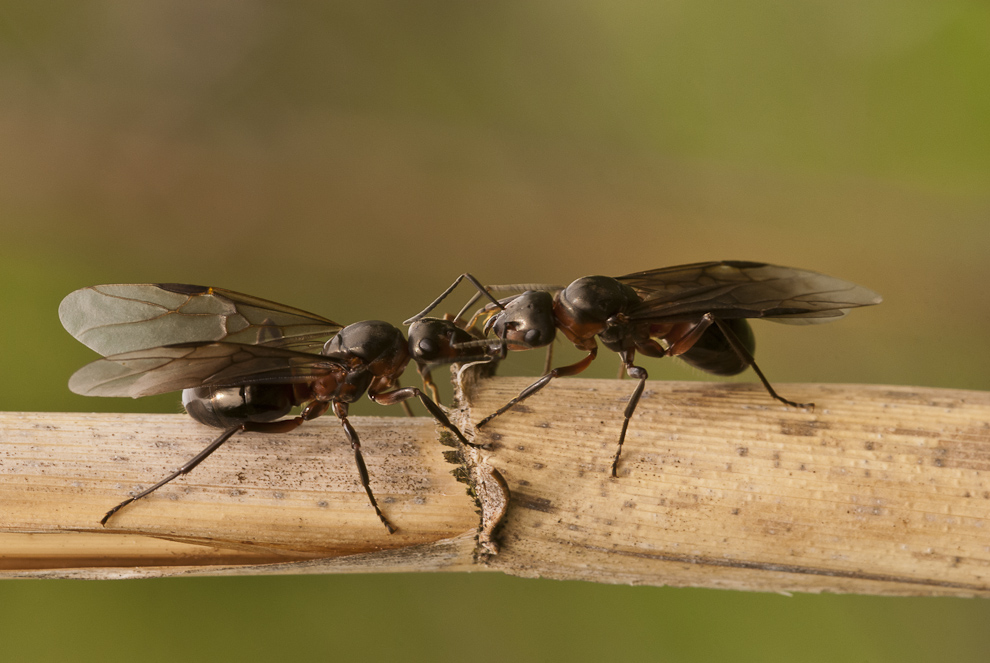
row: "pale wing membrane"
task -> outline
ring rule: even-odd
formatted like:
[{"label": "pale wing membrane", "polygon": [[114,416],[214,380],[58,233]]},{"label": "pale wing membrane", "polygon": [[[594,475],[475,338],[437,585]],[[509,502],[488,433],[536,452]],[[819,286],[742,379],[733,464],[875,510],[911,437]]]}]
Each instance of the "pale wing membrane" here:
[{"label": "pale wing membrane", "polygon": [[67,295],[59,307],[59,316],[66,330],[85,345],[105,356],[181,343],[205,343],[218,341],[284,347],[331,336],[341,329],[341,325],[321,316],[266,300],[223,289],[181,284],[118,284],[95,286],[81,289]]},{"label": "pale wing membrane", "polygon": [[207,385],[220,387],[264,383],[281,384],[311,381],[315,378],[346,370],[339,362],[323,356],[296,352],[281,348],[229,343],[179,345],[141,350],[113,355],[91,363],[78,370],[70,379],[69,387],[74,393],[91,396],[129,397],[136,398]]},{"label": "pale wing membrane", "polygon": [[776,322],[794,324],[814,324],[842,318],[850,309],[881,303],[881,297],[875,292],[847,281],[809,271],[752,262],[726,261],[693,264],[630,274],[616,279],[637,291],[643,301],[629,312],[629,319],[659,322],[692,321],[709,312],[723,319],[740,318],[765,318]]}]

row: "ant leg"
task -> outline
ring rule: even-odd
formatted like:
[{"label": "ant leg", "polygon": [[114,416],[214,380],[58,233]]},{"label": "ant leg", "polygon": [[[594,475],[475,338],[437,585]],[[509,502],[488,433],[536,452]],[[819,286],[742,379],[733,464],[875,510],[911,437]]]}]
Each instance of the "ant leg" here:
[{"label": "ant leg", "polygon": [[[409,417],[416,417],[410,406],[408,402],[404,400],[400,404],[405,414]],[[400,387],[399,381],[397,378],[394,383],[397,388]],[[436,387],[434,383],[433,388],[434,392],[436,391]],[[424,383],[425,385],[425,378]],[[432,383],[432,377],[431,380]]]},{"label": "ant leg", "polygon": [[[456,325],[461,319],[482,296],[480,292],[473,294],[456,315],[450,318]],[[473,328],[479,315],[488,310],[501,310],[505,307],[499,302],[487,304],[474,314],[470,323],[462,328],[468,329]],[[493,299],[490,288],[485,288],[484,292],[489,299]]]},{"label": "ant leg", "polygon": [[617,450],[611,466],[611,473],[612,477],[616,477],[617,466],[630,420],[636,408],[644,390],[645,384],[648,377],[647,371],[641,367],[633,365],[634,351],[630,350],[624,353],[623,362],[625,370],[631,377],[639,379],[639,383],[628,401],[624,414],[624,419],[621,431]]},{"label": "ant leg", "polygon": [[464,273],[457,277],[453,283],[436,299],[425,309],[416,315],[405,321],[403,325],[409,325],[423,318],[443,301],[457,286],[460,282],[466,278],[478,289],[478,294],[471,302],[477,301],[477,297],[484,296],[488,298],[492,303],[501,308],[501,306],[498,302],[482,284],[472,275],[468,273]]},{"label": "ant leg", "polygon": [[[504,309],[504,305],[500,302],[498,307],[494,307],[492,304],[488,304],[476,311],[467,324],[462,326],[465,330],[473,330],[481,319],[485,320],[483,327],[486,331],[490,328],[490,324],[494,324],[493,320],[497,313]],[[476,297],[469,301],[459,314],[458,318],[465,313],[478,297]]]},{"label": "ant leg", "polygon": [[597,355],[597,346],[595,346],[585,358],[574,364],[553,369],[526,388],[516,397],[477,424],[479,429],[496,417],[507,411],[515,405],[536,393],[548,384],[552,379],[562,376],[570,376],[578,374],[587,368]]},{"label": "ant leg", "polygon": [[[458,343],[450,343],[449,348],[443,356],[430,363],[424,362],[416,362],[417,369],[424,389],[428,390],[434,402],[439,403],[440,399],[439,389],[432,375],[432,370],[438,366],[451,364],[470,365],[477,363],[487,363],[496,362],[506,356],[507,350],[504,340],[497,340],[482,338],[476,338],[469,341]],[[368,392],[381,393],[388,389],[401,387],[396,380],[394,384],[382,383],[377,383]],[[403,407],[408,408],[407,400],[401,400]]]},{"label": "ant leg", "polygon": [[683,332],[680,336],[673,339],[668,337],[669,348],[660,356],[678,356],[688,351],[700,340],[704,333],[716,320],[711,313],[707,313],[696,323],[692,324],[686,323],[675,326],[675,330]]},{"label": "ant leg", "polygon": [[[416,366],[420,375],[422,383],[426,389],[430,391],[432,398],[435,402],[439,402],[440,398],[438,388],[432,377],[432,373],[429,367]],[[406,401],[403,401],[403,405],[406,405]]]},{"label": "ant leg", "polygon": [[737,355],[747,363],[752,368],[759,378],[771,397],[787,405],[798,408],[814,408],[814,403],[799,403],[788,400],[778,395],[772,387],[767,379],[757,365],[751,353],[747,350],[736,336],[729,326],[717,318],[715,318],[715,322]]},{"label": "ant leg", "polygon": [[443,426],[456,435],[459,440],[467,446],[476,447],[481,446],[468,441],[457,427],[451,423],[447,416],[432,399],[416,387],[408,387],[386,392],[379,392],[369,389],[368,395],[374,402],[384,405],[388,405],[404,401],[417,396],[434,418]]},{"label": "ant leg", "polygon": [[237,432],[281,433],[291,431],[306,421],[321,415],[326,411],[328,404],[314,401],[308,405],[298,417],[274,422],[246,422],[240,425],[229,428],[212,442],[202,451],[166,478],[131,498],[125,500],[107,512],[101,520],[101,524],[105,526],[110,517],[127,505],[150,494],[175,479],[191,471],[208,457]]},{"label": "ant leg", "polygon": [[[487,340],[456,344],[452,344],[451,348],[457,353],[464,352],[475,347],[483,347],[484,351],[478,354],[458,354],[455,360],[439,361],[426,365],[417,365],[417,369],[420,375],[423,386],[428,390],[433,401],[439,403],[440,401],[439,389],[432,376],[432,369],[443,364],[452,364],[469,365],[496,362],[505,357],[505,350],[504,345],[497,350],[491,348],[491,342]],[[404,407],[406,407],[406,401],[402,401]],[[400,386],[396,382],[395,387]]]},{"label": "ant leg", "polygon": [[131,498],[125,500],[108,511],[100,521],[101,525],[105,526],[110,517],[129,504],[148,495],[178,477],[188,473],[215,451],[234,434],[243,430],[243,426],[236,426],[226,430],[202,451],[166,478]]},{"label": "ant leg", "polygon": [[370,478],[361,450],[361,446],[358,434],[347,419],[348,407],[346,403],[333,401],[334,412],[340,421],[353,449],[361,483],[376,513],[390,534],[395,533],[396,529],[386,518],[377,503],[370,486]]}]

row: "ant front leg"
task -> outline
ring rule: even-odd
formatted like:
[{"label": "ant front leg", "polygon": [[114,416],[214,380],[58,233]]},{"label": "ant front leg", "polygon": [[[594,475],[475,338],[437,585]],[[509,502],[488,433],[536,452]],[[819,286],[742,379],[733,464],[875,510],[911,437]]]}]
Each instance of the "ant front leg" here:
[{"label": "ant front leg", "polygon": [[297,418],[271,422],[246,422],[240,425],[232,427],[226,430],[202,451],[187,462],[170,475],[153,486],[122,502],[107,512],[101,520],[101,525],[105,526],[108,520],[117,512],[129,504],[148,495],[177,478],[190,472],[214,452],[235,434],[241,432],[283,433],[293,430],[304,422],[321,415],[326,412],[329,404],[316,401],[309,404]]},{"label": "ant front leg", "polygon": [[402,402],[417,396],[436,421],[446,428],[456,436],[460,442],[468,446],[475,447],[481,446],[467,440],[459,429],[449,419],[434,400],[417,388],[413,387],[400,388],[389,392],[380,392],[373,387],[368,390],[369,397],[378,404],[389,405]]},{"label": "ant front leg", "polygon": [[555,341],[553,339],[547,346],[547,350],[545,358],[543,373],[548,373],[551,369],[553,361],[554,349],[554,345]]},{"label": "ant front leg", "polygon": [[504,413],[520,402],[533,395],[543,388],[554,378],[564,376],[572,376],[578,374],[587,368],[597,355],[597,344],[590,349],[588,356],[576,363],[550,370],[535,382],[526,388],[516,397],[490,415],[481,420],[477,425],[479,429],[496,417]]},{"label": "ant front leg", "polygon": [[617,449],[611,468],[611,477],[617,477],[617,467],[630,420],[642,395],[648,375],[646,369],[632,364],[635,354],[635,350],[627,350],[622,353],[623,368],[629,376],[640,381],[627,403],[624,414],[624,418]]},{"label": "ant front leg", "polygon": [[334,414],[338,417],[350,442],[355,458],[361,483],[366,492],[370,502],[379,518],[390,534],[396,533],[396,529],[387,519],[379,507],[370,485],[370,477],[361,450],[361,446],[358,434],[348,420],[348,404],[337,401],[333,401]]},{"label": "ant front leg", "polygon": [[[440,399],[438,387],[432,377],[432,373],[429,367],[417,366],[417,369],[421,378],[421,381],[425,388],[429,390],[434,401],[438,402]],[[407,406],[407,404],[404,400],[402,405]]]}]

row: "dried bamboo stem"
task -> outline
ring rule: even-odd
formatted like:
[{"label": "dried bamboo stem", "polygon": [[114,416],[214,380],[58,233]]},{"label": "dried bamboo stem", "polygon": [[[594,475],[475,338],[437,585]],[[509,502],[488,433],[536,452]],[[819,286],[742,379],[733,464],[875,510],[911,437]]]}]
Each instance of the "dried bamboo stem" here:
[{"label": "dried bamboo stem", "polygon": [[427,544],[475,531],[478,521],[475,502],[450,472],[457,467],[446,462],[432,418],[356,417],[351,419],[362,438],[373,489],[383,510],[401,529],[390,536],[375,515],[360,485],[351,449],[334,417],[318,419],[286,435],[243,434],[234,438],[193,471],[118,512],[104,529],[98,522],[104,513],[132,492],[156,482],[204,448],[217,433],[185,416],[57,413],[0,413],[0,575],[44,574],[102,577],[164,574],[230,565],[265,564],[350,555]]},{"label": "dried bamboo stem", "polygon": [[[500,533],[502,552],[488,561],[488,567],[512,574],[642,584],[715,587],[769,591],[819,591],[909,595],[990,595],[990,394],[952,390],[853,385],[782,385],[781,392],[794,400],[816,402],[814,411],[784,407],[768,399],[759,386],[651,382],[629,429],[617,480],[608,475],[632,381],[560,380],[551,398],[541,394],[523,404],[528,411],[503,415],[489,433],[497,438],[491,460],[507,481],[513,500]],[[492,411],[527,384],[527,379],[484,380],[471,400],[477,411]]]},{"label": "dried bamboo stem", "polygon": [[[191,574],[350,572],[432,570],[494,570],[512,574],[618,583],[715,587],[768,591],[823,591],[902,595],[990,595],[990,394],[953,390],[851,385],[778,385],[786,397],[818,404],[814,411],[788,408],[771,401],[758,385],[650,382],[629,430],[617,479],[608,474],[632,381],[561,379],[489,425],[476,439],[490,448],[462,453],[492,528],[506,495],[496,478],[503,476],[512,498],[494,538],[502,544],[498,555],[476,551],[477,506],[455,478],[431,419],[355,418],[379,501],[401,531],[389,537],[373,514],[359,485],[350,450],[330,416],[285,435],[246,435],[229,444],[189,475],[120,513],[104,531],[98,518],[137,485],[146,486],[204,447],[211,432],[181,416],[2,413],[0,424],[0,576],[116,577]],[[530,382],[524,378],[497,378],[461,384],[467,407],[458,413],[463,427],[496,409]]]}]

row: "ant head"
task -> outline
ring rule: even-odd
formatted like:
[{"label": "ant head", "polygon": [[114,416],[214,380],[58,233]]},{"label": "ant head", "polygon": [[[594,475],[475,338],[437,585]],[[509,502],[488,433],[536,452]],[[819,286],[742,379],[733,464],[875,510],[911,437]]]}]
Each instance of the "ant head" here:
[{"label": "ant head", "polygon": [[506,304],[504,309],[493,318],[493,328],[496,335],[506,340],[510,350],[521,350],[542,347],[550,344],[554,339],[556,332],[556,322],[553,311],[553,296],[547,291],[526,291]]},{"label": "ant head", "polygon": [[455,344],[463,344],[475,340],[468,332],[458,326],[452,321],[434,318],[423,318],[411,324],[408,332],[410,356],[419,364],[446,363],[457,361],[460,357]]}]

